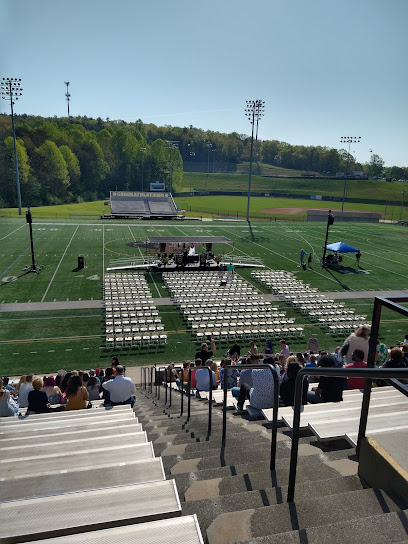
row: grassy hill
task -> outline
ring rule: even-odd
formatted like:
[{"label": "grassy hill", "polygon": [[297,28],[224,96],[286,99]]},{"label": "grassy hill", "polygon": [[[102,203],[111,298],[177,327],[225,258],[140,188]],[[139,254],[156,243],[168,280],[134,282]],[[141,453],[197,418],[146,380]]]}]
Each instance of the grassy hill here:
[{"label": "grassy hill", "polygon": [[[312,194],[342,198],[344,185],[344,181],[340,179],[327,179],[323,178],[307,179],[292,179],[265,177],[252,175],[252,191],[269,193],[280,192],[292,194]],[[190,184],[197,191],[246,191],[248,186],[248,174],[226,174],[184,173],[182,186],[177,187],[177,191],[186,192],[190,191]],[[393,201],[400,202],[402,191],[408,191],[408,185],[403,182],[387,182],[383,180],[348,180],[347,198],[362,198],[383,201]]]},{"label": "grassy hill", "polygon": [[[318,177],[322,177],[322,174],[312,171],[308,171],[292,169],[274,166],[266,163],[258,162],[253,162],[253,168],[252,172],[257,175],[274,177],[275,176],[300,176],[303,174],[312,174]],[[245,161],[237,165],[237,174],[249,174],[249,161]]]}]

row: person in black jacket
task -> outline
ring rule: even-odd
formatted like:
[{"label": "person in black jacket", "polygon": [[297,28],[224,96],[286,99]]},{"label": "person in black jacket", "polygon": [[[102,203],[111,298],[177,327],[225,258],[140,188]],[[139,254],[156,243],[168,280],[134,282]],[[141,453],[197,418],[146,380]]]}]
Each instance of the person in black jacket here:
[{"label": "person in black jacket", "polygon": [[[320,376],[318,387],[311,388],[313,389],[307,393],[307,399],[311,404],[326,402],[338,402],[343,400],[344,378],[338,377]],[[319,359],[318,366],[326,368],[336,367],[336,361],[332,355],[322,355]]]},{"label": "person in black jacket", "polygon": [[[280,397],[285,406],[294,406],[294,401],[295,387],[296,377],[298,373],[302,368],[300,364],[296,362],[292,362],[288,364],[286,371],[286,375],[282,382],[280,386]],[[308,381],[306,376],[303,381],[302,402],[303,405],[307,404]]]}]

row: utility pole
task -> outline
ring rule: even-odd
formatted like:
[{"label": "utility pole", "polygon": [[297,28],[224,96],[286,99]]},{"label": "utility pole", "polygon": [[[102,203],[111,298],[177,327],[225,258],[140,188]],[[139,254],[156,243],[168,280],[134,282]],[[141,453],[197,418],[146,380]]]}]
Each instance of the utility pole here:
[{"label": "utility pole", "polygon": [[345,175],[343,193],[342,205],[341,214],[341,219],[343,220],[344,205],[347,192],[347,180],[349,164],[350,154],[350,149],[351,143],[355,144],[360,143],[361,137],[349,136],[347,137],[341,137],[340,143],[348,143],[348,144],[347,167]]},{"label": "utility pole", "polygon": [[69,107],[70,101],[70,96],[71,96],[69,92],[69,84],[71,84],[67,81],[65,81],[64,84],[66,85],[67,89],[65,95],[67,103],[68,119],[68,123],[70,123],[70,105]]},{"label": "utility pole", "polygon": [[251,139],[250,162],[248,188],[247,218],[248,223],[249,222],[250,216],[250,208],[251,186],[252,171],[253,151],[254,133],[255,121],[256,123],[256,130],[258,133],[258,122],[264,115],[265,106],[265,102],[261,100],[247,100],[246,103],[245,114],[251,123],[252,129]]}]

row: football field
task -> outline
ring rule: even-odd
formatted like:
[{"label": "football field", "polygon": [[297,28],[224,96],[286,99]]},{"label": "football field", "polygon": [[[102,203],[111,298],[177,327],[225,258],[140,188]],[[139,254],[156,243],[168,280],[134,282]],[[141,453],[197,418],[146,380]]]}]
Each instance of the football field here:
[{"label": "football field", "polygon": [[[41,368],[44,372],[62,367],[76,368],[102,366],[109,362],[111,354],[103,349],[103,311],[96,302],[102,300],[102,284],[105,270],[118,259],[145,255],[145,248],[126,245],[135,241],[144,242],[148,236],[225,236],[232,242],[223,249],[230,260],[236,262],[242,257],[257,257],[270,269],[291,271],[300,279],[323,292],[368,292],[367,298],[347,299],[347,304],[363,311],[371,321],[372,298],[369,291],[407,290],[408,255],[406,249],[407,227],[388,224],[336,223],[330,228],[329,243],[341,241],[358,248],[361,253],[360,269],[356,268],[354,255],[345,255],[340,269],[324,270],[320,266],[326,223],[286,222],[260,222],[249,224],[243,221],[163,222],[135,221],[65,220],[34,220],[33,229],[36,264],[44,266],[39,274],[25,272],[24,267],[31,264],[29,229],[24,220],[2,218],[0,225],[0,300],[1,306],[0,373],[18,373]],[[196,349],[176,307],[165,305],[157,307],[170,339],[167,346],[140,353],[136,350],[124,351],[121,355],[126,364],[139,364],[192,358]],[[388,344],[401,340],[408,331],[408,324],[394,314],[385,313],[383,317],[389,322],[383,332]],[[146,275],[153,298],[169,297],[158,273]],[[332,348],[333,340],[328,337],[325,345],[323,332],[299,314],[293,314],[297,321],[308,327],[306,334],[313,331],[319,335],[322,347]],[[22,311],[4,311],[5,303],[53,303],[32,311],[28,306]],[[299,254],[302,249],[313,254],[313,270],[303,271],[299,264]],[[72,309],[60,309],[58,304],[74,302],[83,303]],[[237,273],[251,282],[250,269],[240,269]],[[78,270],[77,259],[80,254],[85,258],[85,268]],[[300,343],[296,350],[306,349]]]}]

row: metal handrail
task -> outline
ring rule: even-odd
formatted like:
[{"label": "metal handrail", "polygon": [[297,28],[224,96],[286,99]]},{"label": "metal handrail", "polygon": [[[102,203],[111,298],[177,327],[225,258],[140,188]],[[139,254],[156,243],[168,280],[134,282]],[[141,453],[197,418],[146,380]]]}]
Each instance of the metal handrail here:
[{"label": "metal handrail", "polygon": [[366,393],[366,388],[371,394],[371,382],[373,378],[377,379],[408,378],[408,369],[368,368],[331,368],[319,367],[311,368],[307,367],[300,370],[296,376],[294,400],[294,410],[292,432],[292,442],[290,468],[287,499],[287,503],[294,501],[299,440],[299,435],[301,408],[301,404],[303,388],[303,380],[306,375],[314,376],[347,377],[358,377],[366,379],[360,418],[357,447],[356,451],[358,455],[362,438],[364,439],[367,425],[368,409],[364,400]]},{"label": "metal handrail", "polygon": [[279,401],[279,379],[276,370],[272,364],[260,364],[256,365],[252,364],[246,364],[242,365],[229,365],[224,367],[224,382],[223,389],[224,393],[223,408],[223,421],[222,442],[225,446],[226,436],[227,406],[227,391],[228,369],[261,369],[266,370],[267,367],[272,373],[274,384],[273,418],[272,423],[271,455],[270,466],[271,471],[275,469],[277,438],[277,421]]}]

